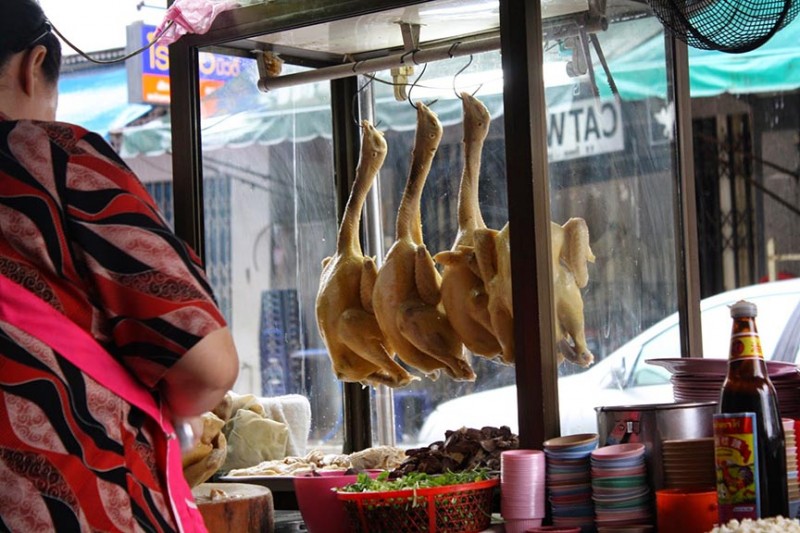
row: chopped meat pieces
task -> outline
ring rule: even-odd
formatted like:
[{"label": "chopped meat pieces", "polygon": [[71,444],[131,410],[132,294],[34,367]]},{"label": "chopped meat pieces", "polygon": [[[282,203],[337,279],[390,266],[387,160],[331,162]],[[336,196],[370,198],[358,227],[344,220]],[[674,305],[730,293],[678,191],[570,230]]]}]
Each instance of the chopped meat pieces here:
[{"label": "chopped meat pieces", "polygon": [[412,472],[423,472],[429,474],[466,471],[481,468],[500,470],[500,455],[504,450],[518,449],[520,440],[506,425],[499,428],[486,426],[480,429],[462,427],[457,430],[448,430],[445,434],[445,440],[432,443],[426,447],[406,450],[406,460],[389,475],[392,480]]}]

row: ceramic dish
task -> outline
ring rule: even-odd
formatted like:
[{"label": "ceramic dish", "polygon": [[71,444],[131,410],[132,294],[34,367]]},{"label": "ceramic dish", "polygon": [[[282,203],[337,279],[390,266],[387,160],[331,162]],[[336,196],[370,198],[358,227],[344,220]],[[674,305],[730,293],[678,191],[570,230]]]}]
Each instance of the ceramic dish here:
[{"label": "ceramic dish", "polygon": [[641,443],[625,443],[623,444],[616,444],[607,446],[594,450],[591,455],[593,460],[608,461],[612,461],[633,458],[645,454],[645,445]]},{"label": "ceramic dish", "polygon": [[[695,376],[699,374],[722,375],[723,376],[727,374],[728,363],[727,359],[680,358],[659,358],[646,360],[647,363],[663,367],[675,374],[679,373],[688,374]],[[770,377],[794,374],[798,373],[797,365],[790,362],[770,361],[766,361]]]},{"label": "ceramic dish", "polygon": [[543,443],[543,447],[552,451],[558,451],[562,450],[577,451],[583,449],[593,449],[596,445],[599,438],[597,434],[593,433],[585,433],[553,438],[548,440]]}]

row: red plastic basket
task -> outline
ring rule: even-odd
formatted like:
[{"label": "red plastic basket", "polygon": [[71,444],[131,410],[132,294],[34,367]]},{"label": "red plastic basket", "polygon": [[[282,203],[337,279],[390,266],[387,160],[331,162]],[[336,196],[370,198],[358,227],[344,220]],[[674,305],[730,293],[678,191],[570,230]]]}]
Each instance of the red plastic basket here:
[{"label": "red plastic basket", "polygon": [[470,483],[412,490],[355,493],[349,492],[337,492],[338,498],[343,502],[354,531],[361,533],[468,533],[484,531],[490,524],[493,494],[493,490],[499,483],[498,478]]}]

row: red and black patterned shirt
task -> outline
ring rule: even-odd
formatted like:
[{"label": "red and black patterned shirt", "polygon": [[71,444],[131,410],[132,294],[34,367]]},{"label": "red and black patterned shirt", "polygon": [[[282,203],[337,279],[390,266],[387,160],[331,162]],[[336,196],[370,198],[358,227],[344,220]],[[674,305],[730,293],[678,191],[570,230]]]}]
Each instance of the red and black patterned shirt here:
[{"label": "red and black patterned shirt", "polygon": [[[142,184],[101,137],[69,124],[8,120],[0,114],[0,273],[30,290],[88,332],[146,386],[153,389],[167,370],[194,344],[224,324],[198,258],[169,228]],[[0,531],[170,531],[176,529],[161,473],[157,469],[152,437],[158,429],[138,410],[94,381],[41,342],[0,320]]]}]

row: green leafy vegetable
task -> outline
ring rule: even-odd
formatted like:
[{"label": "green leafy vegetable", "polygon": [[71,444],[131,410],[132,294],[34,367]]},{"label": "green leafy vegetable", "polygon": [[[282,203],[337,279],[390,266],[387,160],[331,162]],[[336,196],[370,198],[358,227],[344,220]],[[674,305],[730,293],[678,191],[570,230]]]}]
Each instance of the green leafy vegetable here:
[{"label": "green leafy vegetable", "polygon": [[488,468],[463,472],[449,472],[431,475],[419,472],[412,472],[402,477],[392,480],[388,480],[389,475],[388,471],[383,472],[373,479],[367,473],[359,473],[356,482],[338,490],[345,492],[382,492],[419,489],[461,484],[490,479]]}]

